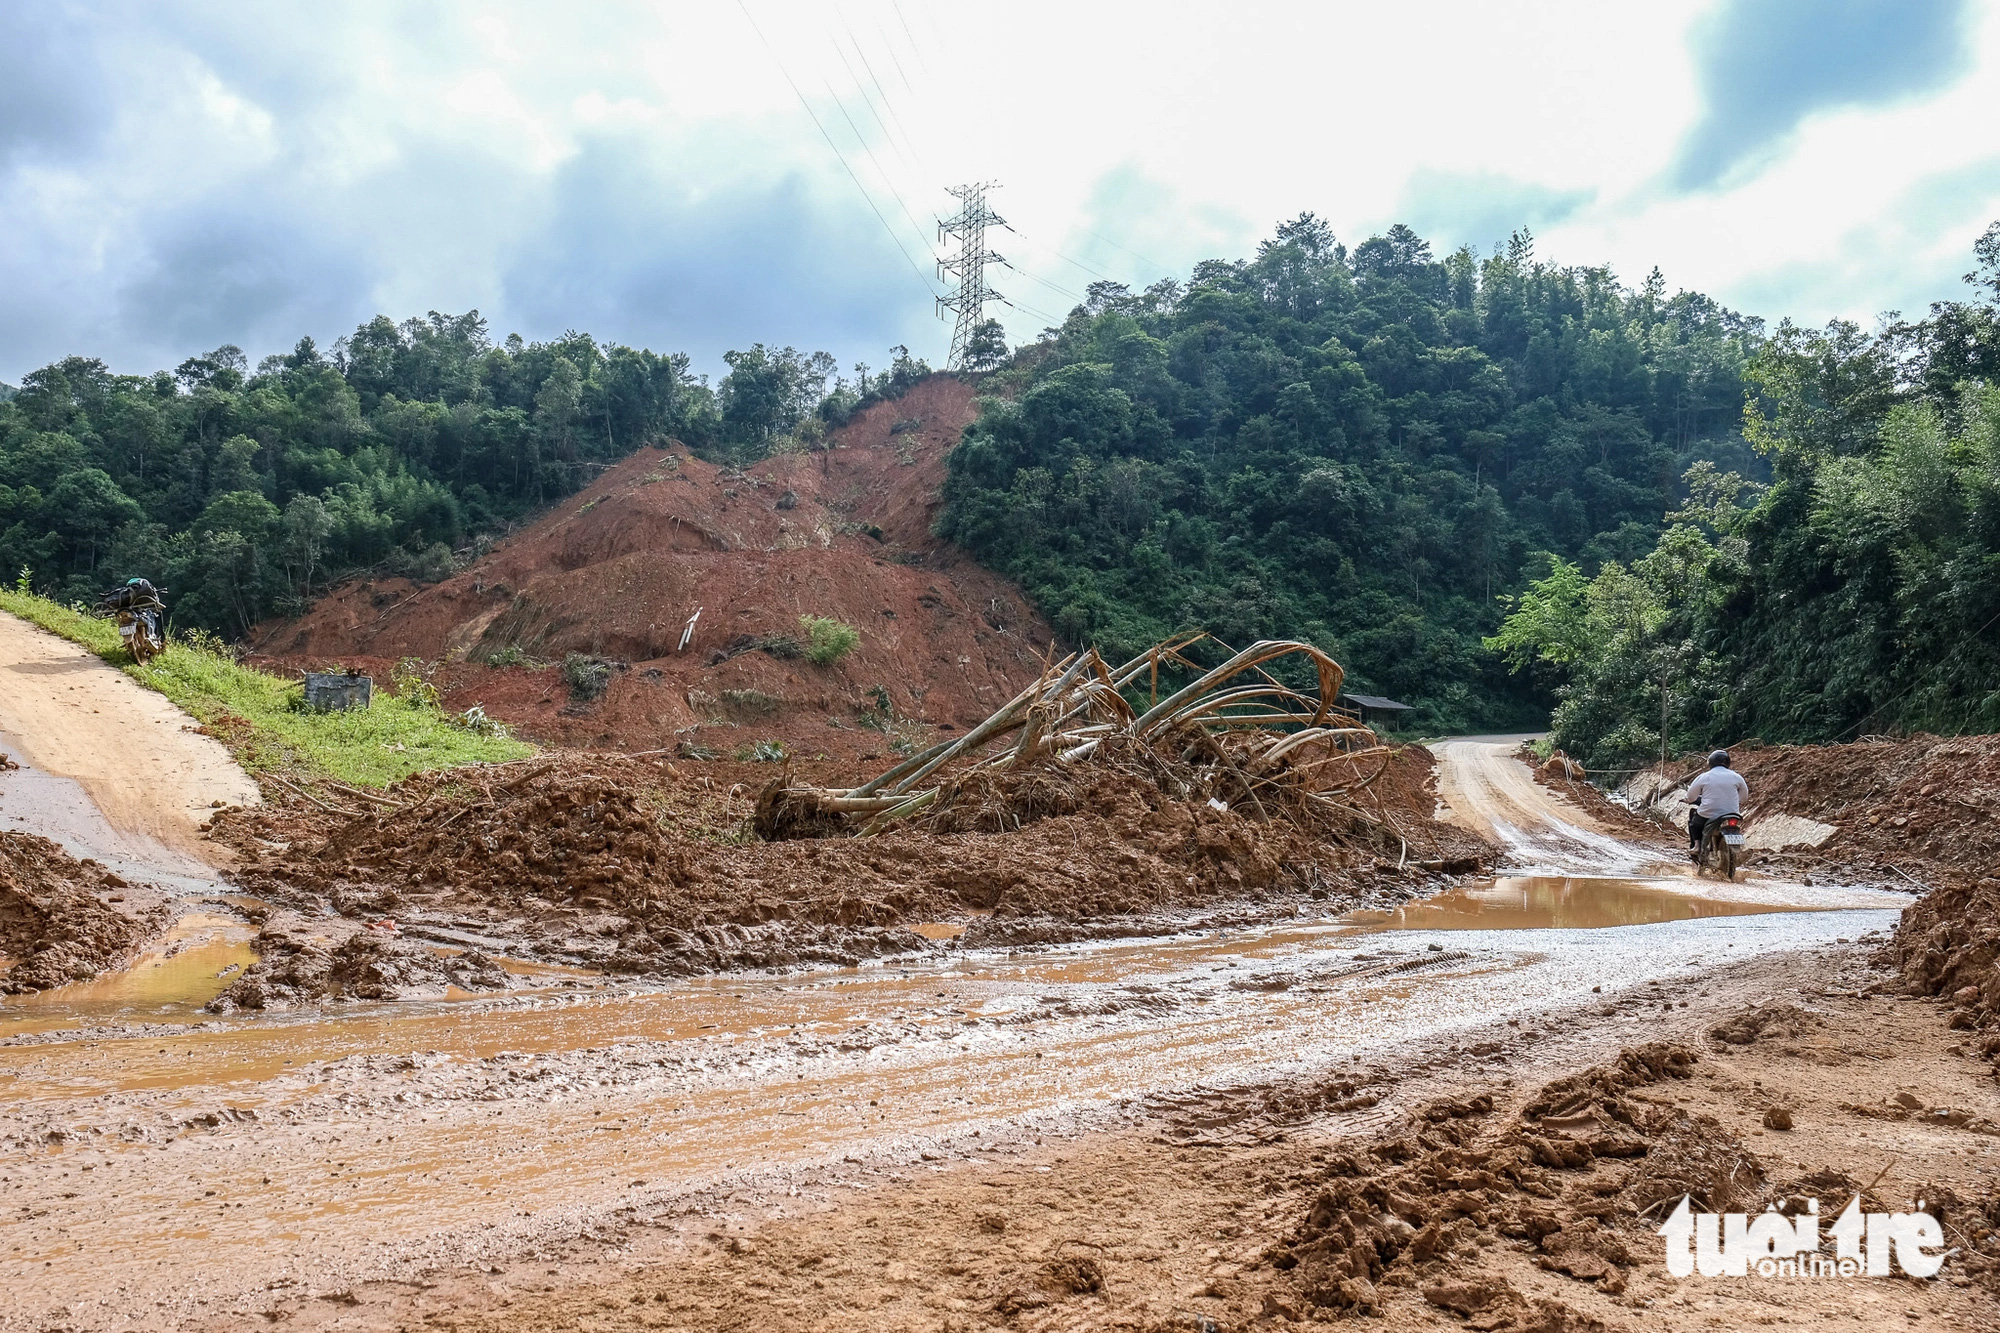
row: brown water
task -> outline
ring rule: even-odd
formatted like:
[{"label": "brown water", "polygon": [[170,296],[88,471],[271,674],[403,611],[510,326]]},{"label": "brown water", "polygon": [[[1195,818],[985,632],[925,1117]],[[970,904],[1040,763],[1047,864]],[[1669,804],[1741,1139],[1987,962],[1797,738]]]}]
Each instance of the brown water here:
[{"label": "brown water", "polygon": [[257,927],[235,916],[197,911],[179,917],[163,939],[148,947],[129,968],[37,993],[0,999],[0,1033],[32,1031],[114,1019],[138,1020],[187,1019],[222,992],[257,958],[251,946]]},{"label": "brown water", "polygon": [[1600,929],[1720,917],[1818,910],[1814,908],[1767,901],[1729,900],[1686,893],[1637,880],[1575,877],[1526,876],[1501,878],[1490,883],[1456,889],[1388,911],[1360,911],[1342,919],[1369,931],[1435,930]]}]

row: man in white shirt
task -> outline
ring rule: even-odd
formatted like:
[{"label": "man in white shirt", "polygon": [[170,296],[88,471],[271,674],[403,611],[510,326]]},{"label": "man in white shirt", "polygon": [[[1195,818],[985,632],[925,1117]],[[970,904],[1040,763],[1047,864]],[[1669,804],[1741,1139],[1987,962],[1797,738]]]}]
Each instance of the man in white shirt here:
[{"label": "man in white shirt", "polygon": [[1741,814],[1749,793],[1745,780],[1730,768],[1730,756],[1726,750],[1716,750],[1709,757],[1709,768],[1687,784],[1687,798],[1691,806],[1688,821],[1691,854],[1698,854],[1702,832],[1709,821],[1720,816]]}]

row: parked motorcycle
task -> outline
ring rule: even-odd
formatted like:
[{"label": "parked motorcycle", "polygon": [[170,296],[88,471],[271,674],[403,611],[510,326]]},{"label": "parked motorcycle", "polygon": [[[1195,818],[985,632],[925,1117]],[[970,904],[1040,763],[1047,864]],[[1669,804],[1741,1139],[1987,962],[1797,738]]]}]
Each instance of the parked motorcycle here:
[{"label": "parked motorcycle", "polygon": [[164,649],[166,643],[164,626],[166,610],[162,601],[163,591],[142,578],[134,578],[100,598],[100,608],[115,619],[123,643],[136,662],[143,665]]},{"label": "parked motorcycle", "polygon": [[1713,868],[1719,870],[1726,879],[1733,880],[1737,867],[1740,851],[1745,841],[1741,815],[1736,814],[1718,816],[1708,821],[1702,832],[1697,859],[1697,872]]}]

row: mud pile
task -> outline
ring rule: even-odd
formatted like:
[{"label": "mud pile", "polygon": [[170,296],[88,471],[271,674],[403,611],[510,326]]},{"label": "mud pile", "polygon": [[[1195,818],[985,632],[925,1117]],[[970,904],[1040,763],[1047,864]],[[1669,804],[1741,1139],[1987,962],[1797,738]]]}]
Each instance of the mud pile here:
[{"label": "mud pile", "polygon": [[171,913],[163,906],[125,907],[128,883],[92,860],[76,861],[54,842],[31,834],[0,831],[0,953],[13,964],[0,974],[0,992],[19,994],[90,979],[129,960],[139,947],[163,930]]},{"label": "mud pile", "polygon": [[1635,812],[1631,807],[1613,799],[1591,781],[1582,765],[1558,749],[1545,761],[1528,745],[1524,743],[1516,753],[1518,758],[1531,769],[1538,784],[1562,794],[1569,801],[1585,810],[1604,827],[1655,843],[1672,835],[1661,818]]},{"label": "mud pile", "polygon": [[1556,1330],[1589,1328],[1595,1322],[1554,1300],[1525,1298],[1502,1276],[1476,1267],[1482,1251],[1503,1236],[1531,1246],[1541,1267],[1621,1293],[1640,1253],[1652,1253],[1653,1216],[1685,1192],[1707,1211],[1739,1210],[1758,1197],[1764,1173],[1759,1161],[1714,1118],[1691,1114],[1644,1088],[1686,1077],[1699,1056],[1683,1045],[1652,1043],[1623,1051],[1616,1062],[1550,1082],[1514,1115],[1502,1114],[1488,1093],[1440,1099],[1418,1109],[1405,1130],[1360,1152],[1327,1154],[1323,1187],[1305,1217],[1266,1254],[1298,1297],[1297,1305],[1363,1313],[1376,1309],[1382,1285],[1416,1286],[1431,1305],[1475,1319],[1475,1327]]},{"label": "mud pile", "polygon": [[1972,1033],[1974,1047],[1990,1059],[2000,1060],[2000,879],[1983,877],[1975,881],[1959,881],[1935,890],[1905,910],[1890,948],[1907,988],[1914,993],[1945,997],[1955,1002],[1950,1027]]},{"label": "mud pile", "polygon": [[259,959],[232,986],[206,1007],[212,1012],[267,1009],[329,999],[382,1000],[444,995],[451,986],[464,990],[503,990],[510,984],[507,972],[478,950],[446,955],[435,948],[369,927],[359,931],[337,946],[295,932],[268,928],[260,933],[254,946]]},{"label": "mud pile", "polygon": [[740,967],[839,962],[932,946],[911,925],[959,922],[965,944],[1033,943],[1157,933],[1176,912],[1227,907],[1268,914],[1300,898],[1355,906],[1399,903],[1429,881],[1417,863],[1432,847],[1469,867],[1489,848],[1464,832],[1432,822],[1428,752],[1413,748],[1398,756],[1384,799],[1411,803],[1396,815],[1414,850],[1356,838],[1341,846],[1283,822],[1266,823],[1167,794],[1124,773],[1079,773],[1065,802],[1008,831],[940,833],[901,827],[874,837],[760,843],[748,833],[756,795],[746,784],[722,784],[657,757],[571,756],[416,777],[388,791],[389,804],[337,818],[309,808],[230,811],[218,818],[218,834],[243,854],[236,878],[261,897],[306,911],[332,909],[361,921],[392,914],[412,934],[441,925],[496,941],[525,939],[546,955],[618,971],[675,974]]},{"label": "mud pile", "polygon": [[[675,448],[645,448],[445,582],[420,587],[405,580],[352,581],[320,600],[302,619],[261,625],[251,637],[263,666],[316,670],[335,660],[384,678],[405,655],[443,664],[435,676],[454,712],[475,704],[534,739],[571,747],[681,750],[689,758],[729,756],[767,741],[799,756],[884,757],[893,745],[977,722],[1034,678],[1052,637],[1016,588],[931,534],[946,457],[977,410],[971,388],[942,375],[856,415],[823,453],[778,455],[741,471],[705,462]],[[859,643],[836,663],[816,666],[803,655],[801,616],[832,617],[858,629]],[[584,671],[563,670],[571,653],[588,660]]]}]

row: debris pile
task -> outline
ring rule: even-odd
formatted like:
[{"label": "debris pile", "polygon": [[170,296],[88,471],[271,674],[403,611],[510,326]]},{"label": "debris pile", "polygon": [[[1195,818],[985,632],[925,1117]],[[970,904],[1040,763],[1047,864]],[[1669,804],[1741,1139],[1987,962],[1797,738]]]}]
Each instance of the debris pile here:
[{"label": "debris pile", "polygon": [[[1760,854],[1759,864],[1817,872],[1823,867],[1843,877],[1872,877],[1911,888],[1927,887],[1962,874],[1982,875],[2000,862],[2000,826],[1990,816],[2000,805],[2000,736],[1938,737],[1918,734],[1907,738],[1865,737],[1852,743],[1817,746],[1766,746],[1752,740],[1731,746],[1732,765],[1746,777],[1751,793],[1749,813],[1753,837],[1760,821],[1777,815],[1834,826],[1834,834],[1816,846],[1790,845],[1780,855]],[[1685,756],[1670,766],[1664,783],[1656,768],[1638,776],[1626,789],[1640,799],[1705,768],[1705,756]]]},{"label": "debris pile", "polygon": [[1473,835],[1435,822],[1431,755],[1417,747],[1393,748],[1262,672],[1263,663],[1298,653],[1313,663],[1323,699],[1337,691],[1340,669],[1304,645],[1262,644],[1141,713],[1117,689],[1132,682],[1087,653],[1062,664],[990,723],[920,753],[862,789],[809,784],[794,767],[760,793],[729,776],[762,777],[768,766],[706,763],[690,774],[661,756],[565,755],[415,777],[380,794],[322,784],[308,806],[224,812],[214,832],[242,853],[237,878],[261,897],[308,912],[332,909],[361,921],[392,914],[414,929],[451,928],[446,938],[618,971],[666,974],[855,960],[938,946],[911,926],[956,921],[963,945],[1027,944],[1148,934],[1185,927],[1184,912],[1290,913],[1297,898],[1355,906],[1394,906],[1441,874],[1473,871],[1492,849]]},{"label": "debris pile", "polygon": [[[250,634],[262,665],[288,673],[336,662],[385,675],[406,655],[441,664],[434,676],[452,713],[475,706],[533,740],[573,748],[684,748],[689,758],[750,752],[761,742],[797,755],[833,754],[852,764],[889,756],[891,740],[930,740],[943,728],[968,726],[1014,693],[1037,672],[1052,634],[1020,590],[932,532],[948,455],[979,408],[975,387],[941,374],[858,412],[819,451],[777,454],[740,469],[693,458],[682,447],[644,447],[447,579],[422,586],[405,579],[362,578],[339,585],[297,619],[264,623]],[[855,648],[830,665],[804,659],[797,641],[801,612],[836,619],[859,631]]]},{"label": "debris pile", "polygon": [[[1048,816],[1078,811],[1081,787],[1106,771],[1153,784],[1166,797],[1239,812],[1259,823],[1286,822],[1340,842],[1403,841],[1391,822],[1362,808],[1370,786],[1387,770],[1393,750],[1336,705],[1343,669],[1317,647],[1290,640],[1260,641],[1206,671],[1186,654],[1210,636],[1195,634],[1165,641],[1115,669],[1089,648],[1045,669],[1040,679],[963,736],[943,740],[857,788],[833,789],[774,783],[760,796],[754,828],[765,839],[878,833],[903,821],[935,831],[1007,832]],[[1286,685],[1268,671],[1286,658],[1301,658],[1316,678],[1315,694]],[[1196,671],[1197,679],[1161,700],[1156,686],[1161,668]],[[1125,695],[1148,677],[1153,696],[1142,713]]]},{"label": "debris pile", "polygon": [[1478,1258],[1495,1233],[1531,1245],[1542,1268],[1621,1293],[1656,1217],[1686,1193],[1705,1211],[1740,1210],[1760,1195],[1762,1165],[1720,1123],[1641,1090],[1667,1080],[1686,1079],[1699,1056],[1683,1045],[1652,1043],[1623,1051],[1615,1062],[1550,1082],[1514,1115],[1499,1114],[1489,1094],[1439,1099],[1417,1110],[1407,1129],[1360,1152],[1327,1154],[1323,1187],[1303,1220],[1266,1255],[1307,1305],[1359,1313],[1377,1309],[1382,1284],[1416,1285],[1430,1305],[1483,1319],[1478,1327],[1589,1328],[1588,1318],[1544,1297],[1530,1302],[1499,1275],[1478,1272]]},{"label": "debris pile", "polygon": [[27,833],[0,832],[0,954],[14,961],[0,976],[0,992],[20,994],[90,979],[129,960],[141,945],[163,930],[170,914],[164,906],[122,908],[130,884],[92,860],[74,860],[55,842]]},{"label": "debris pile", "polygon": [[2000,1060],[2000,879],[1985,876],[1975,881],[1960,880],[1933,891],[1905,909],[1890,949],[1911,992],[1948,998],[1954,1005],[1950,1027],[1972,1033],[1972,1046],[1989,1059]]}]

